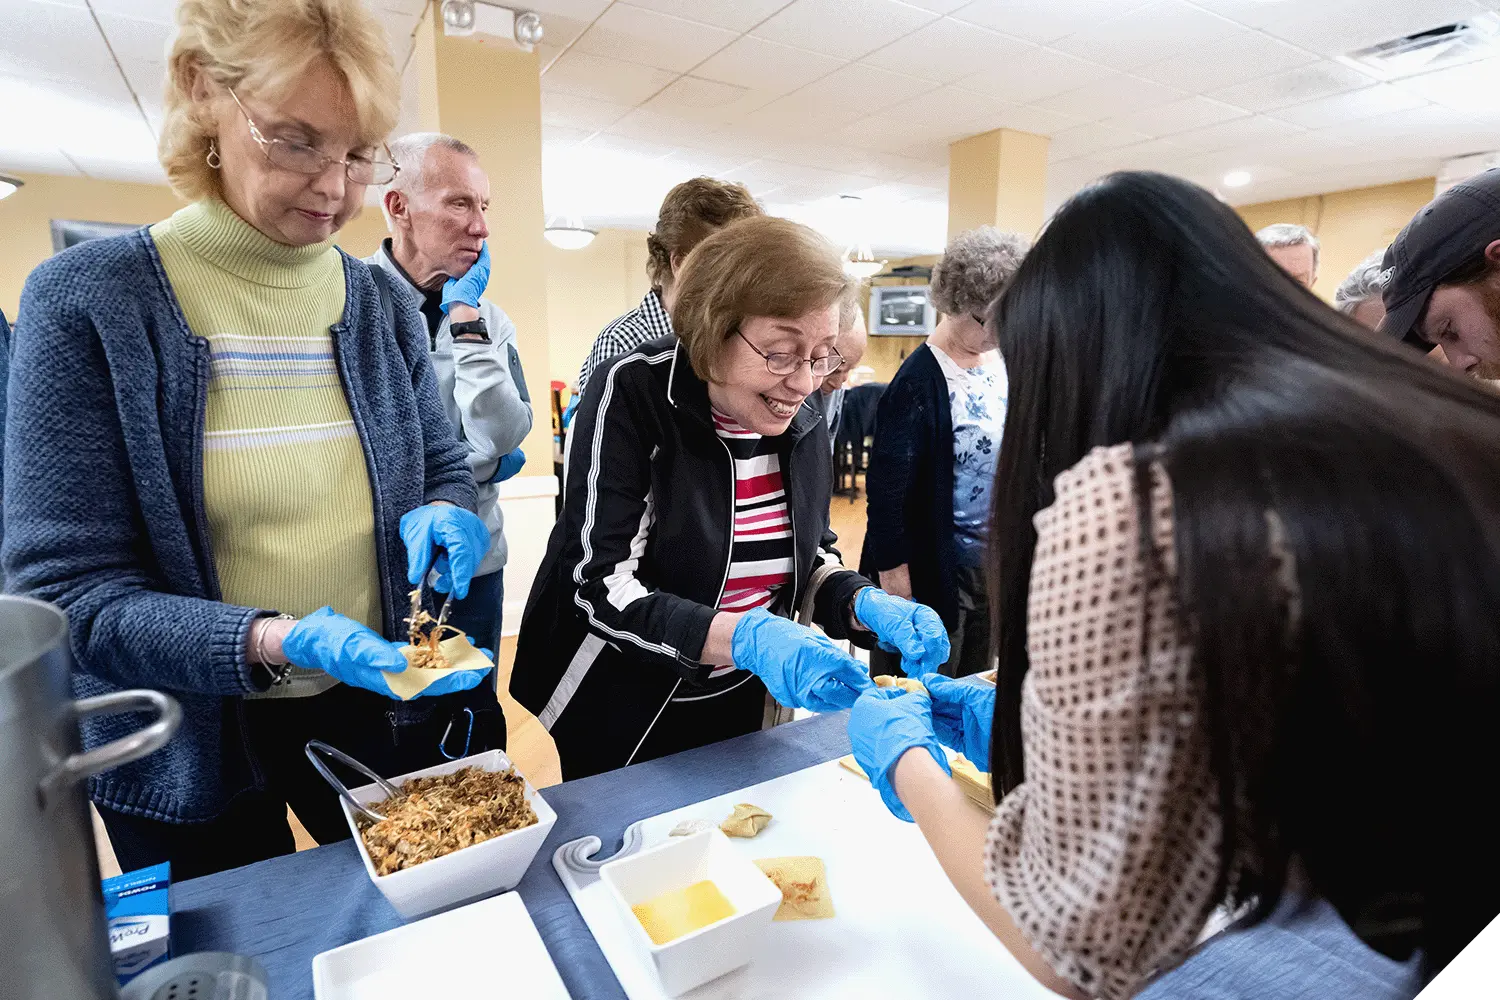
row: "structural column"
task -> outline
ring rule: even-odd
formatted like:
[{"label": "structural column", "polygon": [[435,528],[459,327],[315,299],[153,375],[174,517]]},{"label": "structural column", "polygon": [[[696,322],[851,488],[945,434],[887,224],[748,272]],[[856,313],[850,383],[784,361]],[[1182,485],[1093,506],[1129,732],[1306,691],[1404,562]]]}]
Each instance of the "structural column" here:
[{"label": "structural column", "polygon": [[528,460],[521,476],[553,475],[550,418],[550,373],[545,272],[539,56],[494,38],[444,36],[439,3],[433,3],[417,30],[409,72],[415,74],[422,128],[455,136],[475,149],[491,183],[491,204],[487,215],[492,269],[486,295],[508,314],[516,326],[518,348],[532,398],[533,428],[523,445]]},{"label": "structural column", "polygon": [[1045,197],[1049,138],[1007,129],[998,129],[953,142],[950,146],[947,236],[951,239],[960,232],[986,224],[1034,237],[1044,221]]}]

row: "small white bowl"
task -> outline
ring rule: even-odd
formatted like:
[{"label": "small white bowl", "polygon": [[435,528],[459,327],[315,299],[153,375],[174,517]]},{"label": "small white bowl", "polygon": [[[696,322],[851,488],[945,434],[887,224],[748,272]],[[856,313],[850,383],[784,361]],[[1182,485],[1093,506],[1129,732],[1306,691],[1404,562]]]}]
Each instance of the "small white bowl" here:
[{"label": "small white bowl", "polygon": [[[526,827],[383,876],[377,875],[356,822],[356,814],[346,801],[340,801],[368,876],[402,918],[407,920],[514,888],[523,877],[556,821],[557,815],[527,781],[524,793],[537,815],[537,822]],[[511,768],[511,762],[502,751],[493,750],[390,779],[398,787],[410,778],[447,775],[469,766],[496,773]],[[353,797],[363,805],[373,805],[386,797],[379,785],[371,784],[350,790]]]},{"label": "small white bowl", "polygon": [[[601,866],[601,879],[609,887],[631,937],[655,969],[668,995],[676,996],[747,964],[754,956],[783,898],[779,888],[752,862],[739,855],[719,829],[673,839],[655,848]],[[664,893],[688,887],[702,880],[712,880],[735,909],[732,915],[666,943],[656,945],[631,909]]]}]

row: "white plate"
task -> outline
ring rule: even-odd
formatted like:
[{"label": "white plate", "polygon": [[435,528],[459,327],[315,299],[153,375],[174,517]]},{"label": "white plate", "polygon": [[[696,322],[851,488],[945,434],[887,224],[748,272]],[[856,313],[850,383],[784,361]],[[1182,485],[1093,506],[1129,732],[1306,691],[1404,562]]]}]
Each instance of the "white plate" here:
[{"label": "white plate", "polygon": [[316,955],[312,962],[315,1000],[406,1000],[445,997],[463,998],[510,997],[532,1000],[571,1000],[519,894],[510,892],[437,915]]}]

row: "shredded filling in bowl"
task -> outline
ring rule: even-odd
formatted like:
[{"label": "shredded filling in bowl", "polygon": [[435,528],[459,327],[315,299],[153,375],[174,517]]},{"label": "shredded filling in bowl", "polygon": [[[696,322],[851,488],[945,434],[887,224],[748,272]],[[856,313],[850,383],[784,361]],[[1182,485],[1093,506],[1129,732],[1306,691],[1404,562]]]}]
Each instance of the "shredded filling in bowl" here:
[{"label": "shredded filling in bowl", "polygon": [[531,804],[525,800],[525,781],[512,769],[494,773],[475,767],[466,767],[448,775],[407,779],[400,787],[401,794],[370,805],[370,809],[387,817],[382,822],[361,824],[361,834],[377,874],[383,876],[535,824],[539,820]]}]

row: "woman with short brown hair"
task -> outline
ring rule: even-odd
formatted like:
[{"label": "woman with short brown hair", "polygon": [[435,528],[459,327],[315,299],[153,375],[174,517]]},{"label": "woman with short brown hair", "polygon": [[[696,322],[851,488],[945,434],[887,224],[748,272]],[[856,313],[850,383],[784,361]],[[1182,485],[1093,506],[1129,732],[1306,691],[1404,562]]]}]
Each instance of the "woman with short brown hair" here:
[{"label": "woman with short brown hair", "polygon": [[932,610],[886,595],[840,564],[829,525],[829,444],[822,416],[804,401],[842,361],[834,348],[841,305],[854,291],[835,250],[812,230],[784,219],[743,219],[706,238],[680,266],[673,318],[679,336],[659,338],[615,359],[597,372],[575,419],[566,500],[528,604],[518,646],[511,692],[551,730],[567,779],[640,762],[760,729],[779,706],[828,711],[846,708],[871,682],[865,669],[828,638],[901,650],[913,674],[936,668],[949,655],[943,625]]}]

